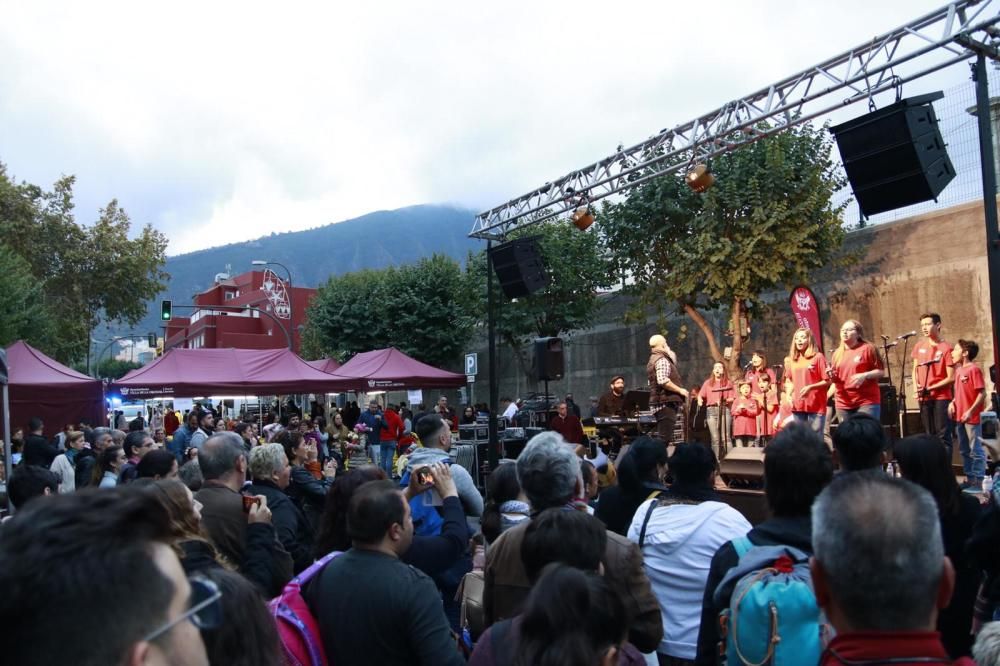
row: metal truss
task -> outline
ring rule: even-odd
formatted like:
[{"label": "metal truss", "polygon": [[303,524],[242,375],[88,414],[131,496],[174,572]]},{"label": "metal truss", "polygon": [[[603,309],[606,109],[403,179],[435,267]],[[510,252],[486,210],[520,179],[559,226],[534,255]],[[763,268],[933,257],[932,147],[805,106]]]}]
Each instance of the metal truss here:
[{"label": "metal truss", "polygon": [[[1000,14],[993,0],[962,0],[945,6],[866,43],[672,129],[664,129],[652,137],[627,149],[620,146],[615,154],[478,215],[469,237],[501,240],[517,228],[534,224],[731,150],[739,146],[792,127],[877,94],[975,56],[977,46],[994,59],[1000,59],[991,44],[1000,39]],[[906,69],[905,76],[897,75],[896,70]]]}]

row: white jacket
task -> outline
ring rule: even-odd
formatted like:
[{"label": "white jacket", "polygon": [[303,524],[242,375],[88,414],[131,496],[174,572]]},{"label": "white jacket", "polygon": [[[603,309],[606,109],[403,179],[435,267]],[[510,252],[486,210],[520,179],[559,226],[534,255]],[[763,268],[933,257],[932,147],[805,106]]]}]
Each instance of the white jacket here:
[{"label": "white jacket", "polygon": [[[719,547],[731,539],[743,536],[753,527],[737,510],[722,502],[707,501],[699,504],[674,504],[655,508],[648,523],[642,549],[644,568],[661,607],[664,635],[658,651],[676,658],[695,660],[704,589],[712,558]],[[648,500],[638,507],[628,531],[628,539],[638,544],[640,531],[651,502],[656,500]]]},{"label": "white jacket", "polygon": [[49,469],[60,477],[59,494],[67,494],[75,491],[75,470],[73,466],[69,461],[65,453],[56,456]]}]

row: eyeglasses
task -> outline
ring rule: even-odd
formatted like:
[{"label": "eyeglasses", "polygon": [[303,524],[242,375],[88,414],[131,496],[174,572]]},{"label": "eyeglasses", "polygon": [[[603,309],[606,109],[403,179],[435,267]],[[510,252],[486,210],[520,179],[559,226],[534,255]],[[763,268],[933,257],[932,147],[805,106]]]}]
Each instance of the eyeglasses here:
[{"label": "eyeglasses", "polygon": [[188,619],[199,629],[215,629],[221,624],[221,608],[219,603],[222,593],[217,584],[206,578],[199,576],[192,576],[189,580],[191,588],[191,595],[188,610],[178,617],[157,628],[143,638],[143,641],[152,641],[167,632],[175,626]]}]

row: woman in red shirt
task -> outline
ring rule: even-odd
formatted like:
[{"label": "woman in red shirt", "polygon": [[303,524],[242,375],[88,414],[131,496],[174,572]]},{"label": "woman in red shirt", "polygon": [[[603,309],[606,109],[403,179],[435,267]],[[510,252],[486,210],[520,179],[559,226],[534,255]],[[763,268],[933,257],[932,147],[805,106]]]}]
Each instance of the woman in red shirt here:
[{"label": "woman in red shirt", "polygon": [[727,450],[732,428],[732,417],[731,412],[728,408],[735,398],[735,387],[726,376],[724,367],[721,362],[716,362],[713,366],[712,374],[703,384],[697,395],[698,407],[707,405],[706,414],[706,425],[709,430],[712,448],[717,458],[723,457]]},{"label": "woman in red shirt", "polygon": [[796,419],[807,423],[810,428],[822,436],[824,431],[826,407],[826,390],[830,383],[827,374],[827,365],[825,357],[819,353],[811,332],[805,328],[800,328],[794,333],[788,356],[784,362],[784,376],[792,380],[794,388],[793,395],[792,412]]},{"label": "woman in red shirt", "polygon": [[835,403],[838,422],[842,422],[849,415],[860,412],[879,420],[881,399],[878,381],[884,374],[882,361],[875,347],[863,339],[863,327],[858,321],[850,319],[844,322],[840,330],[841,343],[833,353],[831,366],[829,370],[835,393]]},{"label": "woman in red shirt", "polygon": [[739,395],[732,404],[733,422],[733,432],[737,447],[746,447],[754,445],[758,434],[756,421],[759,410],[758,402],[751,396],[751,387],[749,383],[744,381],[739,383]]}]

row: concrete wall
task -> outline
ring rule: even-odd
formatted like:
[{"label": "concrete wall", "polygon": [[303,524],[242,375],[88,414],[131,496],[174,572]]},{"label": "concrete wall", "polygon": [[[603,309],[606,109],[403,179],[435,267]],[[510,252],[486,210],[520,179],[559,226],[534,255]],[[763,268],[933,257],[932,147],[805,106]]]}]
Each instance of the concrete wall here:
[{"label": "concrete wall", "polygon": [[[941,314],[945,340],[974,339],[980,344],[979,364],[985,371],[993,362],[985,247],[985,225],[980,201],[848,233],[844,251],[857,253],[857,261],[850,267],[820,271],[811,285],[819,300],[823,319],[825,349],[829,356],[837,342],[841,322],[850,317],[862,322],[868,340],[879,341],[879,334],[894,336],[919,328],[919,315],[927,310]],[[572,391],[578,404],[586,406],[588,397],[602,393],[612,375],[623,374],[629,387],[644,387],[648,337],[657,331],[653,323],[626,326],[620,323],[626,304],[621,294],[605,295],[605,305],[593,328],[565,336],[566,377],[560,382],[550,382],[550,392],[557,395]],[[783,362],[795,325],[787,302],[789,289],[763,295],[772,306],[765,319],[753,323],[745,360],[749,360],[749,349],[766,350],[771,364]],[[702,334],[686,316],[668,316],[668,331],[664,331],[678,355],[687,386],[696,386],[708,375],[712,362]],[[523,396],[532,391],[542,391],[542,385],[526,375],[510,350],[499,344],[500,396]],[[479,371],[474,391],[477,402],[488,399],[488,360],[485,340],[479,340],[470,351],[479,351]],[[902,344],[890,352],[893,382],[898,386]],[[728,327],[720,313],[705,313],[718,332]]]}]

